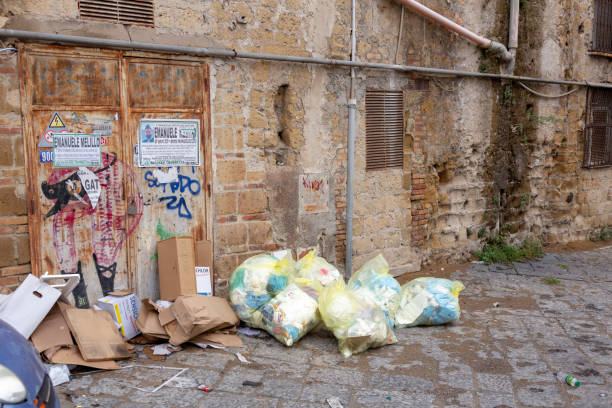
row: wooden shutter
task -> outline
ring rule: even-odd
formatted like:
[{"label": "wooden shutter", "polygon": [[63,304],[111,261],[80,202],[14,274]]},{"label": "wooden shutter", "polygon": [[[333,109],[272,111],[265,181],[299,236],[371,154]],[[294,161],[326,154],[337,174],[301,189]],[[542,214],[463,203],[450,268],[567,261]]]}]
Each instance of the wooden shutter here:
[{"label": "wooden shutter", "polygon": [[588,113],[585,136],[584,165],[587,167],[595,167],[612,165],[612,89],[590,88],[589,91],[587,111]]},{"label": "wooden shutter", "polygon": [[123,24],[154,26],[154,21],[153,0],[79,0],[78,5],[81,19],[88,19],[106,21]]},{"label": "wooden shutter", "polygon": [[370,170],[399,167],[403,167],[403,141],[404,137],[403,114],[403,91],[388,91],[366,90],[366,170]]},{"label": "wooden shutter", "polygon": [[594,0],[593,40],[592,51],[608,53],[612,53],[612,0]]}]

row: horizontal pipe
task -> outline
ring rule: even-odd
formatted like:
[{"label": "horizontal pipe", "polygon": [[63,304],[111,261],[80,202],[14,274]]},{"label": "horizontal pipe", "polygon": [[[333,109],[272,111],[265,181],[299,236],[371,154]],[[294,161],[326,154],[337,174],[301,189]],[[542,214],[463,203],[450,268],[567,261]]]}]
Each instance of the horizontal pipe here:
[{"label": "horizontal pipe", "polygon": [[355,61],[293,56],[244,52],[232,50],[212,48],[202,48],[156,44],[97,38],[5,29],[0,29],[0,38],[15,38],[23,40],[30,40],[82,46],[158,52],[162,53],[191,55],[205,57],[216,57],[239,58],[289,62],[359,68],[390,70],[428,75],[438,75],[481,78],[565,85],[601,87],[612,89],[612,83],[588,83],[584,81],[562,80],[477,72],[415,66],[364,62]]}]

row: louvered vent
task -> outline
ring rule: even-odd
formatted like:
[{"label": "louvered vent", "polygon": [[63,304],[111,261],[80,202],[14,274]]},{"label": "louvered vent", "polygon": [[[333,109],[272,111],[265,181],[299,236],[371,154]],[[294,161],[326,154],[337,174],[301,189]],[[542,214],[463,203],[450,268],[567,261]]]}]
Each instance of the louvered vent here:
[{"label": "louvered vent", "polygon": [[595,167],[608,166],[612,165],[612,89],[590,88],[587,107],[588,117],[585,135],[584,162],[584,167]]},{"label": "louvered vent", "polygon": [[126,24],[150,26],[154,26],[154,19],[153,0],[79,0],[78,5],[81,19],[87,19],[111,22],[115,23]]},{"label": "louvered vent", "polygon": [[403,167],[403,142],[404,136],[403,103],[403,91],[388,91],[366,90],[366,170]]},{"label": "louvered vent", "polygon": [[612,54],[612,0],[594,0],[594,11],[593,34],[593,51],[608,53]]}]

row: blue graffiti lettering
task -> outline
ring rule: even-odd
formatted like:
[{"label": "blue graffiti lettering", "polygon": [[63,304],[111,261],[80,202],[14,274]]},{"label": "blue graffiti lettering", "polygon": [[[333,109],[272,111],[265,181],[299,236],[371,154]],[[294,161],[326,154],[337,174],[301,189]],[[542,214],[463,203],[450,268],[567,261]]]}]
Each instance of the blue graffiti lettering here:
[{"label": "blue graffiti lettering", "polygon": [[[164,194],[169,194],[158,199],[159,202],[166,202],[166,208],[170,210],[176,210],[180,218],[192,219],[192,214],[188,207],[184,194],[196,196],[200,194],[201,190],[201,185],[198,180],[182,174],[178,174],[178,180],[168,183],[160,183],[156,176],[150,170],[145,172],[144,177],[147,187],[161,189]],[[195,174],[195,168],[192,167],[192,173]],[[176,169],[180,172],[180,167]]]}]

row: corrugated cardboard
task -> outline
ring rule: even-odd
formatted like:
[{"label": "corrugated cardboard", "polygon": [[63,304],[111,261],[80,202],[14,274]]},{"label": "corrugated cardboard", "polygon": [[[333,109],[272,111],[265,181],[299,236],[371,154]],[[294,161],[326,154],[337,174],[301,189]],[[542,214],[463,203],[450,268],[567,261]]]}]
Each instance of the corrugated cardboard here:
[{"label": "corrugated cardboard", "polygon": [[160,322],[158,309],[154,302],[148,299],[143,299],[138,317],[136,321],[136,326],[144,335],[156,338],[167,339],[170,338]]},{"label": "corrugated cardboard", "polygon": [[[192,295],[192,296],[180,296],[169,309],[164,310],[160,316],[160,320],[169,336],[171,345],[179,345],[189,341],[194,337],[206,332],[213,332],[238,325],[239,320],[225,299],[211,296]],[[172,313],[172,319],[168,315],[168,311]]]},{"label": "corrugated cardboard", "polygon": [[195,253],[196,261],[195,265],[196,283],[196,288],[197,294],[210,296],[214,295],[214,291],[213,284],[214,280],[213,269],[213,246],[211,241],[204,240],[202,241],[197,241],[195,245]]},{"label": "corrugated cardboard", "polygon": [[124,338],[131,339],[140,333],[139,329],[135,325],[141,305],[140,300],[132,293],[117,296],[115,295],[109,295],[98,299],[96,306],[99,308],[108,312],[117,324]]},{"label": "corrugated cardboard", "polygon": [[237,336],[235,334],[231,334],[219,332],[212,333],[204,333],[193,338],[189,340],[192,343],[206,344],[210,344],[214,346],[235,347],[243,347],[243,343],[241,339]]},{"label": "corrugated cardboard", "polygon": [[182,236],[180,237],[174,237],[158,242],[157,246],[158,254],[158,266],[160,286],[160,299],[165,300],[174,301],[178,296],[196,294],[195,263],[194,245],[193,238]]},{"label": "corrugated cardboard", "polygon": [[92,362],[84,360],[78,348],[74,345],[70,346],[59,348],[52,353],[45,353],[45,355],[51,363],[60,364],[71,364],[90,367],[105,370],[117,370],[122,368],[116,362],[112,360]]},{"label": "corrugated cardboard", "polygon": [[129,358],[130,356],[128,345],[120,334],[111,316],[105,311],[99,311],[91,309],[79,309],[60,302],[58,304],[69,328],[76,341],[82,356],[87,361],[92,361],[111,360]]},{"label": "corrugated cardboard", "polygon": [[33,333],[31,337],[32,342],[38,352],[43,352],[54,347],[72,345],[74,344],[70,332],[69,328],[58,306],[56,304],[49,313]]}]

